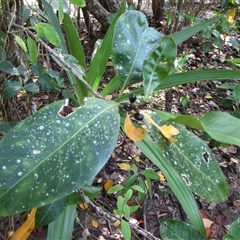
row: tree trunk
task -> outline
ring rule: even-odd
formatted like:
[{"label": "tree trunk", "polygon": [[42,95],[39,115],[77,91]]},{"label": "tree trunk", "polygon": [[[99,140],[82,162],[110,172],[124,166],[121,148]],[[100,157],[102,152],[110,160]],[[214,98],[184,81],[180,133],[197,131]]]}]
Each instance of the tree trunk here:
[{"label": "tree trunk", "polygon": [[152,0],[152,8],[154,19],[157,22],[159,22],[163,20],[164,18],[164,11],[163,7],[164,5],[164,1],[162,0]]},{"label": "tree trunk", "polygon": [[109,23],[107,21],[107,15],[111,14],[102,6],[98,0],[89,0],[91,1],[86,1],[86,5],[87,9],[97,20],[102,26],[102,30],[106,32],[109,26]]}]

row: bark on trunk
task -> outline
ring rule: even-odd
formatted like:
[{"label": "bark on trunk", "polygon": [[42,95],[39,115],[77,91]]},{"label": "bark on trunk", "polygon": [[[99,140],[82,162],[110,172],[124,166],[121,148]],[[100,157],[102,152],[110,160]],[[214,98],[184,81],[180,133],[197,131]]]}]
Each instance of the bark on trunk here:
[{"label": "bark on trunk", "polygon": [[86,1],[86,5],[87,9],[97,20],[102,26],[102,30],[106,32],[109,26],[109,25],[107,21],[107,16],[110,12],[105,9],[100,3],[98,0],[89,0],[91,1]]}]

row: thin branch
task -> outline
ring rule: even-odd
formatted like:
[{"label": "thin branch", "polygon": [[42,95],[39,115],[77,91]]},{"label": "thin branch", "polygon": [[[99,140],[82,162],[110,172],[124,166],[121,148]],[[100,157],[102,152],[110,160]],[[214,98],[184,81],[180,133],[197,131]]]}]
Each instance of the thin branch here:
[{"label": "thin branch", "polygon": [[[113,222],[116,222],[118,220],[122,220],[105,211],[101,208],[99,207],[94,203],[86,196],[85,195],[80,189],[79,191],[78,191],[81,196],[84,200],[86,204],[90,205],[98,214],[105,217]],[[143,229],[136,225],[129,223],[130,227],[135,230],[135,231],[148,239],[157,240],[159,240],[160,239],[154,236],[149,232]]]},{"label": "thin branch", "polygon": [[[78,80],[82,82],[85,87],[96,97],[102,99],[104,99],[104,97],[99,94],[99,93],[92,89],[92,88],[82,77],[74,68],[64,60],[63,56],[59,54],[53,49],[48,46],[43,40],[39,39],[40,44],[42,44],[47,51],[59,60],[60,63],[68,70],[77,78],[78,78]],[[36,35],[30,31],[31,30],[25,28],[20,25],[16,24],[13,25],[19,28],[23,29],[34,39],[36,39]]]}]

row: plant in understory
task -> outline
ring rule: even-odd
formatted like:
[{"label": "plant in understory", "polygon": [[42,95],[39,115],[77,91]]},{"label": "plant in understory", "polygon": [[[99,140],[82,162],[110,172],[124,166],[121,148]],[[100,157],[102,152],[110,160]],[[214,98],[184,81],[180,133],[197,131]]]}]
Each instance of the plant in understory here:
[{"label": "plant in understory", "polygon": [[[215,140],[240,146],[240,142],[236,129],[240,129],[240,120],[222,112],[212,112],[198,118],[188,115],[173,114],[148,107],[147,102],[151,97],[152,92],[163,90],[176,86],[198,81],[232,79],[239,79],[239,72],[227,70],[208,70],[180,72],[174,67],[177,54],[177,46],[201,30],[214,23],[217,19],[212,19],[168,36],[163,35],[148,26],[147,20],[144,14],[133,10],[125,11],[124,2],[120,11],[115,17],[109,30],[97,51],[88,70],[85,65],[81,68],[79,64],[84,65],[85,57],[82,51],[77,52],[74,40],[77,35],[68,15],[64,13],[64,21],[67,38],[70,43],[71,54],[77,59],[77,63],[68,52],[51,49],[42,39],[38,40],[53,56],[55,61],[59,63],[67,71],[69,79],[79,77],[71,82],[74,92],[71,96],[75,103],[75,107],[70,107],[67,100],[57,101],[48,105],[18,124],[7,133],[0,142],[0,167],[1,171],[0,180],[0,216],[6,216],[27,211],[33,208],[38,208],[37,212],[46,211],[36,221],[36,225],[47,224],[60,217],[48,226],[52,229],[58,224],[66,224],[67,216],[73,219],[74,206],[82,200],[74,192],[78,189],[91,185],[96,175],[109,159],[116,145],[121,125],[127,135],[142,152],[157,167],[161,170],[169,185],[187,214],[193,227],[186,225],[181,232],[181,225],[175,229],[178,237],[184,231],[187,235],[193,233],[205,239],[205,232],[202,220],[192,192],[205,199],[215,202],[221,202],[226,200],[228,196],[227,185],[223,174],[211,151],[205,142],[184,127],[185,126],[208,133]],[[113,59],[113,64],[117,74],[101,91],[101,95],[97,93],[111,50]],[[115,213],[119,215],[124,215],[126,219],[122,223],[125,229],[128,228],[129,209],[126,202],[132,195],[131,186],[118,201],[118,208]],[[61,40],[61,44],[65,43],[58,20],[47,2],[43,1],[46,9],[48,18]],[[105,100],[103,96],[110,95],[119,88],[117,98],[113,100]],[[134,84],[140,86],[126,95],[124,91]],[[143,96],[142,102],[136,101],[134,94]],[[165,228],[172,228],[172,222],[163,222]],[[132,124],[131,116],[135,116],[137,122]],[[91,193],[94,187],[87,190]],[[131,239],[129,234],[125,239]],[[113,47],[109,51],[109,44]],[[166,232],[161,231],[163,237]],[[15,201],[17,195],[19,201]]]}]

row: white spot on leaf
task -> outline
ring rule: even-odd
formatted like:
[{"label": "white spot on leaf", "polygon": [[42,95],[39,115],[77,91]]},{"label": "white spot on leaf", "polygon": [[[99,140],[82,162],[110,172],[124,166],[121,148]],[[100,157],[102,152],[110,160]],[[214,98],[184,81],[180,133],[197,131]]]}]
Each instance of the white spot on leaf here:
[{"label": "white spot on leaf", "polygon": [[33,150],[33,154],[40,154],[42,152],[39,150]]}]

